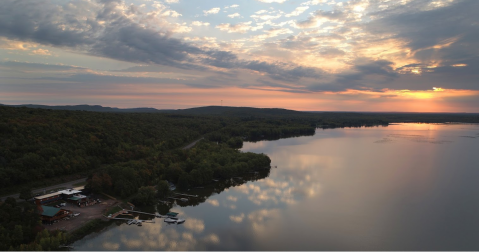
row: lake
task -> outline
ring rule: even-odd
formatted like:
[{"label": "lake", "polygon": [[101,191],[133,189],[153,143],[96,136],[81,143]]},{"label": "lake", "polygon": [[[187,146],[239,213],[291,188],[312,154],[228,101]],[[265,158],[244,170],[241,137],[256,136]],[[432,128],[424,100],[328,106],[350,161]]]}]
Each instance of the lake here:
[{"label": "lake", "polygon": [[146,223],[142,226],[114,224],[99,233],[92,234],[73,244],[76,250],[479,250],[479,125],[453,124],[415,124],[410,123],[378,127],[317,130],[315,136],[310,136],[243,144],[243,151],[268,154],[272,161],[271,172],[266,178],[248,182],[212,195],[207,201],[196,206],[175,207],[170,210],[180,213],[179,217],[186,219],[183,225],[168,225],[161,219],[156,219],[156,223]]}]

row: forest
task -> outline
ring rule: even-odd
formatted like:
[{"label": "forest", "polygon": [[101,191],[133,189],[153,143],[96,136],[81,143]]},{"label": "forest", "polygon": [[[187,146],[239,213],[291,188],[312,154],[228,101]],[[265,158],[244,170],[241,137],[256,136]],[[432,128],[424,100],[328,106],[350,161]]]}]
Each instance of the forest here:
[{"label": "forest", "polygon": [[7,200],[0,204],[0,227],[0,251],[15,250],[29,251],[52,250],[59,250],[59,246],[65,244],[69,237],[62,232],[58,231],[51,232],[47,230],[42,230],[41,222],[35,205],[29,204],[20,204],[25,202],[18,203],[12,198],[7,198]]},{"label": "forest", "polygon": [[[387,125],[394,122],[458,122],[479,123],[479,114],[438,114],[303,112],[281,109],[234,108],[228,107],[207,107],[192,109],[149,113],[103,112],[0,106],[0,194],[4,195],[56,183],[70,179],[74,176],[88,177],[87,187],[96,192],[106,192],[124,199],[129,199],[136,204],[151,204],[159,197],[165,197],[168,193],[168,182],[175,183],[180,190],[191,188],[205,188],[203,196],[187,204],[200,204],[213,192],[244,183],[245,179],[261,179],[269,174],[271,160],[265,154],[244,153],[239,150],[245,141],[269,140],[314,134],[317,128],[354,127]],[[43,231],[35,207],[24,202],[18,203],[11,197],[0,203],[0,250],[54,250],[69,239],[63,233]],[[202,139],[191,149],[182,148],[196,139]]]},{"label": "forest", "polygon": [[[100,169],[116,166],[151,164],[151,157],[160,156],[168,160],[181,155],[176,153],[180,147],[201,137],[209,141],[226,144],[232,148],[241,148],[243,141],[271,140],[304,135],[313,135],[316,128],[355,127],[385,125],[395,122],[465,122],[470,123],[479,122],[479,114],[386,113],[304,112],[282,109],[269,109],[222,107],[217,106],[169,111],[162,113],[113,113],[0,106],[0,195],[19,191],[24,187],[34,188],[67,180],[75,176],[85,177]],[[172,164],[160,163],[167,168]]]}]

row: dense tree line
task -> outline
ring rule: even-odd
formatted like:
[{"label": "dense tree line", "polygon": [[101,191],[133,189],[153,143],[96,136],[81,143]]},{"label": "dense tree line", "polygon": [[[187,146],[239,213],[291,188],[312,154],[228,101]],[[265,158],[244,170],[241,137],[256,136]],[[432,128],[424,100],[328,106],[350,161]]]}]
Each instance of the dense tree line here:
[{"label": "dense tree line", "polygon": [[178,147],[197,138],[203,134],[219,129],[223,126],[219,120],[206,117],[180,116],[161,114],[125,114],[101,113],[78,111],[59,111],[36,109],[4,107],[0,105],[0,190],[5,193],[11,186],[25,184],[59,176],[94,170],[99,168],[103,165],[142,159],[154,153]]},{"label": "dense tree line", "polygon": [[[153,202],[152,196],[155,196],[155,186],[161,184],[163,189],[165,185],[162,181],[167,180],[175,184],[181,189],[187,189],[191,187],[203,186],[211,183],[215,179],[227,179],[242,174],[270,168],[270,164],[271,160],[265,154],[244,153],[236,149],[232,148],[226,143],[217,143],[205,140],[202,140],[193,148],[186,150],[177,150],[159,153],[155,156],[139,161],[133,161],[106,166],[99,171],[93,174],[86,185],[94,191],[101,191],[116,195],[125,198],[137,194],[133,203]],[[156,187],[160,192],[160,186]]]},{"label": "dense tree line", "polygon": [[174,112],[180,114],[152,113],[110,113],[20,108],[0,106],[0,193],[19,191],[21,187],[37,187],[43,185],[46,181],[76,174],[87,175],[104,166],[131,162],[135,165],[145,165],[142,160],[179,147],[202,136],[211,141],[228,144],[231,148],[241,148],[243,141],[272,140],[287,137],[314,134],[316,128],[352,127],[383,125],[393,122],[479,122],[479,115],[473,114],[384,113],[348,113],[334,112],[312,113],[280,109],[270,109],[215,107],[196,108]]},{"label": "dense tree line", "polygon": [[7,198],[6,202],[0,202],[0,230],[0,251],[13,250],[59,250],[59,246],[65,244],[67,241],[67,236],[61,232],[50,232],[42,228],[40,217],[35,206],[30,204],[19,204],[12,198]]},{"label": "dense tree line", "polygon": [[[186,110],[173,114],[149,113],[109,113],[21,108],[0,106],[0,193],[17,192],[22,188],[22,198],[27,199],[32,194],[30,189],[53,178],[81,173],[89,176],[87,187],[95,191],[101,191],[132,199],[137,204],[152,204],[155,198],[168,196],[168,181],[175,183],[182,190],[193,187],[208,187],[214,180],[219,179],[220,189],[244,183],[233,179],[241,174],[261,174],[248,179],[262,178],[269,173],[270,160],[266,155],[240,152],[243,142],[314,134],[316,128],[353,127],[384,125],[393,122],[479,122],[478,114],[423,114],[387,113],[310,113],[279,109],[231,108],[217,107]],[[67,240],[63,233],[42,231],[39,217],[34,207],[26,205],[19,206],[12,198],[0,204],[0,250],[54,250]],[[205,138],[193,148],[184,151],[179,147],[201,137]],[[198,204],[207,198],[217,188],[210,190],[192,204]]]}]

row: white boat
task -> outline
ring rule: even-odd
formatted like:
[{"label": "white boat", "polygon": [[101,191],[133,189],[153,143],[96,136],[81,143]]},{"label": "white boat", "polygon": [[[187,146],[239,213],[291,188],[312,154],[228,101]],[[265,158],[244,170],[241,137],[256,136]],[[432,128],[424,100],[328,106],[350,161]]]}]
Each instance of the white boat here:
[{"label": "white boat", "polygon": [[171,218],[167,218],[163,221],[170,224],[171,224],[175,223],[179,220]]},{"label": "white boat", "polygon": [[126,223],[129,225],[133,224],[134,220],[130,220]]},{"label": "white boat", "polygon": [[185,219],[178,219],[177,221],[176,219],[176,224],[181,224],[185,222]]},{"label": "white boat", "polygon": [[142,226],[142,222],[140,221],[141,222],[137,222],[136,225],[138,226]]}]

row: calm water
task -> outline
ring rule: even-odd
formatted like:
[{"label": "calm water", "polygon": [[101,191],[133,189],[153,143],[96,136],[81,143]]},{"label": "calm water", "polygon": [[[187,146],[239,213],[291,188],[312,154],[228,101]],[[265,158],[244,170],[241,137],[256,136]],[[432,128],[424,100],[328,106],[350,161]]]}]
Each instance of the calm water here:
[{"label": "calm water", "polygon": [[172,208],[187,221],[182,225],[167,225],[160,218],[153,224],[145,224],[141,227],[123,224],[113,225],[100,233],[90,235],[74,244],[76,250],[479,250],[479,125],[400,124],[386,127],[318,130],[314,136],[285,139],[245,144],[243,150],[268,154],[271,158],[273,167],[267,178],[230,188],[218,194],[214,194],[204,203],[194,206]]}]

